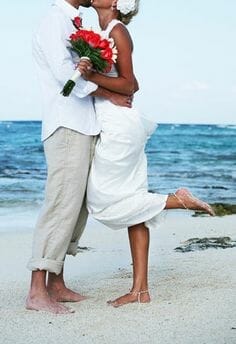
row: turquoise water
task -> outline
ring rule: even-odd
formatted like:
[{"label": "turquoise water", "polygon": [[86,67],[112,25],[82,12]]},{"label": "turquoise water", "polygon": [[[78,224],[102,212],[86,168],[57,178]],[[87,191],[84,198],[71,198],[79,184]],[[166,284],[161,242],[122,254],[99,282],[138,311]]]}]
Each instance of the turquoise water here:
[{"label": "turquoise water", "polygon": [[[236,204],[236,126],[198,125],[177,125],[161,124],[149,141],[146,148],[148,159],[148,168],[149,186],[151,191],[166,193],[172,192],[182,185],[189,188],[198,196],[209,202],[219,202]],[[36,207],[42,203],[46,174],[46,168],[42,145],[40,141],[41,127],[41,122],[34,121],[0,122],[0,204],[2,208],[31,206]]]}]

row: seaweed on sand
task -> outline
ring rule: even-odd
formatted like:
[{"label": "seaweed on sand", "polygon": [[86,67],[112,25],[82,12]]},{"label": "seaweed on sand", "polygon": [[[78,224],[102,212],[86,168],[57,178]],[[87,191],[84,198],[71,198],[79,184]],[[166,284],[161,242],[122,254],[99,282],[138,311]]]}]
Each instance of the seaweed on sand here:
[{"label": "seaweed on sand", "polygon": [[187,252],[199,250],[204,250],[210,248],[214,248],[218,249],[219,248],[223,248],[223,249],[236,247],[236,240],[233,240],[229,237],[208,237],[210,238],[204,237],[206,238],[192,238],[187,240],[183,242],[181,242],[181,246],[175,248],[176,251],[181,252]]}]

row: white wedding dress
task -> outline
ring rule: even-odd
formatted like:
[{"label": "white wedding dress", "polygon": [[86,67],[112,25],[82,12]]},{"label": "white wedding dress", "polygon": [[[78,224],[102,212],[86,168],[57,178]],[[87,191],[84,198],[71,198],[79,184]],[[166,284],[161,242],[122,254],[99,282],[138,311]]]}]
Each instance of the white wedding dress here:
[{"label": "white wedding dress", "polygon": [[[98,139],[88,181],[87,194],[87,206],[90,214],[95,218],[112,229],[120,229],[144,222],[147,227],[155,226],[159,219],[159,215],[165,207],[167,195],[156,194],[148,192],[147,171],[147,162],[145,152],[145,145],[149,137],[156,127],[156,124],[146,119],[134,108],[127,108],[114,105],[110,101],[99,98],[95,98],[95,106],[97,117],[100,122],[102,130]],[[105,31],[102,31],[104,38],[108,38],[110,33],[113,28],[120,21],[112,20]],[[117,73],[114,66],[108,76],[116,77]]]}]

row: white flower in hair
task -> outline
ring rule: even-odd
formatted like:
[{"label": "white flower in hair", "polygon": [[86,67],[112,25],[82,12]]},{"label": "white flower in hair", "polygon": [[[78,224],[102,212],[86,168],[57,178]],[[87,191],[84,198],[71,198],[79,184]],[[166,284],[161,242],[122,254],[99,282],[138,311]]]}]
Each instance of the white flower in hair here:
[{"label": "white flower in hair", "polygon": [[117,8],[121,13],[125,15],[135,10],[136,6],[135,0],[118,0],[117,4]]}]

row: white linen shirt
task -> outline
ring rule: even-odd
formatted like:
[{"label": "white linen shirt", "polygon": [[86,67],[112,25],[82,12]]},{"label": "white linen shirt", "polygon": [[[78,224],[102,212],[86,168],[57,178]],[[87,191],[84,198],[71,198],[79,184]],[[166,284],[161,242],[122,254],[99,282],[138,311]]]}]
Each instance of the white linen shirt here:
[{"label": "white linen shirt", "polygon": [[85,80],[81,77],[77,82],[72,92],[69,97],[63,97],[60,93],[67,80],[71,78],[74,73],[76,58],[68,48],[69,44],[68,41],[70,34],[76,30],[73,25],[71,20],[78,15],[78,10],[64,0],[56,0],[43,20],[33,38],[33,55],[36,62],[37,70],[42,91],[43,99],[42,140],[47,139],[58,127],[64,127],[72,129],[86,135],[97,135],[100,131],[100,127],[96,117],[92,97],[88,95],[97,89],[97,85],[91,82]]}]

